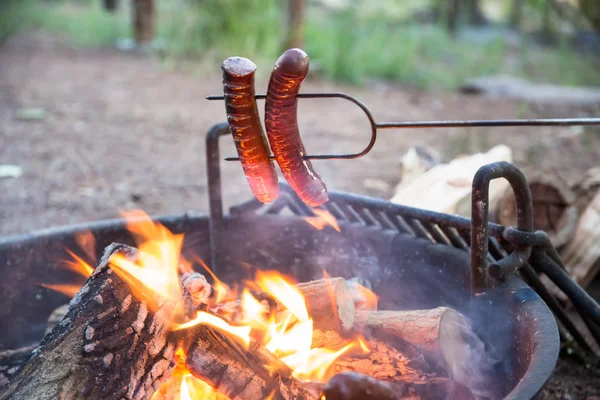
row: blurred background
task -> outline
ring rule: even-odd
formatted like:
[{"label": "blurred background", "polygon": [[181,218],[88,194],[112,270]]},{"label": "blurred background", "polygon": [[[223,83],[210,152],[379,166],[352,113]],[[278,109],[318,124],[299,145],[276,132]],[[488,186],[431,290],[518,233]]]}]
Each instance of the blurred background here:
[{"label": "blurred background", "polygon": [[[265,93],[270,71],[278,56],[289,47],[302,47],[311,58],[310,72],[302,92],[344,91],[364,101],[378,121],[585,117],[600,116],[600,1],[594,0],[60,0],[0,0],[0,235],[18,234],[54,226],[117,217],[120,210],[140,208],[153,215],[208,210],[204,135],[213,124],[226,120],[223,103],[204,100],[207,95],[222,94],[220,65],[225,58],[236,55],[250,58],[258,65],[256,93]],[[545,127],[537,128],[452,128],[437,130],[383,131],[371,153],[358,160],[318,161],[314,163],[329,188],[388,199],[397,198],[411,175],[421,173],[432,165],[480,155],[475,162],[512,161],[529,176],[538,173],[558,174],[576,192],[583,187],[597,191],[600,186],[600,130],[596,127]],[[299,117],[301,133],[309,153],[358,152],[367,145],[370,131],[367,119],[357,108],[342,100],[300,100]],[[588,358],[576,363],[561,362],[542,398],[599,399],[598,371]],[[222,162],[225,206],[252,198],[239,164]],[[236,154],[231,140],[221,139],[221,155]],[[454,178],[452,187],[469,186],[471,174]],[[425,207],[427,190],[418,192],[415,205]]]},{"label": "blurred background", "polygon": [[[302,91],[345,91],[363,100],[379,121],[414,120],[597,116],[600,102],[600,11],[598,0],[285,0],[2,0],[0,20],[0,234],[14,234],[50,226],[117,216],[119,209],[142,208],[153,214],[176,213],[188,210],[207,211],[204,134],[212,124],[225,120],[223,103],[205,101],[206,95],[222,94],[220,64],[227,57],[237,55],[251,58],[258,65],[256,91],[264,93],[273,63],[287,47],[302,47],[311,57],[310,73]],[[598,128],[543,128],[492,128],[397,131],[383,131],[373,151],[359,160],[314,162],[330,188],[392,199],[402,178],[402,163],[408,149],[417,147],[438,161],[447,162],[458,156],[487,151],[500,144],[510,147],[509,158],[526,172],[560,168],[573,181],[596,164],[600,151]],[[362,112],[347,102],[335,100],[301,100],[299,108],[300,128],[309,153],[359,152],[368,142],[369,126]],[[251,197],[239,164],[223,162],[225,203],[229,205]],[[235,154],[231,141],[221,140],[224,154]]]}]

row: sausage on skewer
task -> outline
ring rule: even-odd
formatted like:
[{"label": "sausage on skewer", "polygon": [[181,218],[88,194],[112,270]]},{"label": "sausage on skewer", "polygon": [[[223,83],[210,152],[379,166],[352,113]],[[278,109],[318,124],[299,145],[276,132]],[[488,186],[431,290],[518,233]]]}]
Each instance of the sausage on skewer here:
[{"label": "sausage on skewer", "polygon": [[269,203],[277,198],[280,190],[274,163],[269,160],[270,154],[266,138],[262,126],[255,98],[254,77],[256,66],[252,61],[241,57],[230,57],[222,63],[224,94],[227,118],[236,148],[246,177],[253,193],[258,200],[264,203]]},{"label": "sausage on skewer", "polygon": [[318,206],[328,201],[327,187],[309,161],[302,159],[306,152],[300,136],[297,120],[297,101],[296,97],[309,69],[309,58],[305,52],[297,48],[293,48],[286,51],[277,61],[271,74],[265,104],[265,123],[268,139],[275,158],[285,178],[296,193],[306,204],[312,207]]}]

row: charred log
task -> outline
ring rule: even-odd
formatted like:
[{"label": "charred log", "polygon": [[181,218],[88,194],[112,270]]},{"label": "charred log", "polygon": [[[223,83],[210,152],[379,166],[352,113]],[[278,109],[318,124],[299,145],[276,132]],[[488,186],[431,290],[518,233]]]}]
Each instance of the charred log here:
[{"label": "charred log", "polygon": [[[301,383],[292,377],[292,372],[288,367],[254,341],[247,350],[218,332],[205,329],[205,327],[199,327],[188,335],[194,339],[187,348],[186,367],[195,377],[204,381],[232,400],[254,399],[295,400],[316,399]],[[269,365],[275,370],[272,374],[264,365],[265,361],[273,361]]]},{"label": "charred log", "polygon": [[175,343],[169,335],[170,318],[174,307],[170,302],[157,300],[160,305],[155,313],[149,310],[146,304],[133,296],[128,284],[115,274],[108,264],[109,256],[118,253],[135,262],[137,252],[134,248],[113,244],[106,249],[105,254],[95,271],[71,302],[68,312],[58,325],[48,334],[34,351],[31,358],[11,380],[0,399],[88,399],[92,398],[113,399],[148,399],[161,382],[167,377],[174,366]]}]

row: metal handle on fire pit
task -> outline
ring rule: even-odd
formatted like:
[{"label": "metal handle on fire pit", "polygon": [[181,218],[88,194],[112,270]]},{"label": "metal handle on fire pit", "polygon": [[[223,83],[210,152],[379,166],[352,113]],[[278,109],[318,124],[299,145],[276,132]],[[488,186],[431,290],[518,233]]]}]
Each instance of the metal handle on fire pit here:
[{"label": "metal handle on fire pit", "polygon": [[[371,151],[374,146],[377,139],[377,131],[380,129],[404,129],[427,128],[448,128],[497,127],[532,126],[569,126],[600,125],[600,118],[570,118],[548,119],[515,119],[493,120],[468,120],[446,121],[413,121],[391,122],[376,122],[372,114],[366,105],[354,96],[341,92],[326,92],[322,93],[304,93],[298,94],[297,98],[302,99],[309,99],[338,98],[343,99],[355,104],[364,112],[371,126],[371,137],[366,147],[361,151],[357,153],[336,154],[304,155],[303,159],[354,159],[362,157]],[[207,100],[224,100],[224,96],[220,95],[212,95],[207,97]],[[240,161],[239,157],[226,157],[225,161]],[[257,99],[265,99],[267,95],[259,94],[254,96]],[[270,159],[275,159],[271,154]]]},{"label": "metal handle on fire pit", "polygon": [[510,184],[514,192],[517,208],[517,227],[520,231],[529,232],[533,231],[533,205],[531,191],[525,176],[514,165],[507,162],[498,162],[483,166],[475,174],[472,185],[471,251],[471,285],[472,293],[476,294],[486,289],[486,278],[488,273],[496,279],[503,279],[527,262],[531,253],[531,246],[523,246],[515,245],[514,251],[506,257],[488,266],[488,242],[489,238],[488,229],[489,187],[491,180],[504,177]]}]

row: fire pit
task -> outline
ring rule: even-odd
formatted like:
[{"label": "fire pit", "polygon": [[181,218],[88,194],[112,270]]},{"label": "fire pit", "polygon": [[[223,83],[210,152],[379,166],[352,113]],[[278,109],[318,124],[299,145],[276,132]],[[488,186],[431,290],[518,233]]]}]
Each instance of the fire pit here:
[{"label": "fire pit", "polygon": [[[183,254],[190,251],[203,260],[210,260],[210,266],[222,281],[232,284],[252,278],[248,265],[281,272],[303,282],[321,279],[325,269],[329,276],[355,280],[371,288],[379,297],[379,310],[419,310],[449,307],[468,317],[491,358],[484,372],[488,398],[530,398],[538,392],[552,372],[558,355],[559,341],[557,326],[552,314],[540,297],[513,272],[529,258],[530,247],[518,245],[527,227],[527,186],[517,169],[507,164],[483,167],[475,178],[473,199],[478,215],[472,220],[392,204],[385,201],[343,193],[330,192],[330,201],[320,208],[334,217],[342,232],[338,232],[330,226],[316,227],[307,222],[318,219],[311,208],[303,204],[288,187],[283,186],[281,196],[268,206],[253,200],[231,208],[229,215],[223,216],[220,185],[218,138],[229,133],[227,125],[219,124],[209,131],[207,142],[210,206],[210,216],[189,214],[154,218],[172,232],[185,235]],[[0,311],[0,352],[12,349],[27,349],[10,356],[16,365],[20,365],[44,336],[49,315],[58,307],[70,301],[67,296],[38,284],[47,282],[75,283],[78,275],[63,268],[59,261],[65,259],[65,249],[77,249],[90,231],[95,239],[92,250],[98,258],[111,243],[119,242],[133,247],[135,243],[124,220],[111,220],[38,232],[0,240],[0,266],[3,278],[0,283],[4,306]],[[489,179],[505,176],[512,184],[521,209],[519,230],[487,223],[487,186]],[[454,391],[443,395],[451,398],[467,398]],[[473,371],[482,367],[474,360]],[[14,371],[0,371],[7,377]],[[450,370],[454,367],[450,361],[446,368]],[[487,275],[487,265],[494,278]],[[512,236],[518,240],[505,241]]]}]

